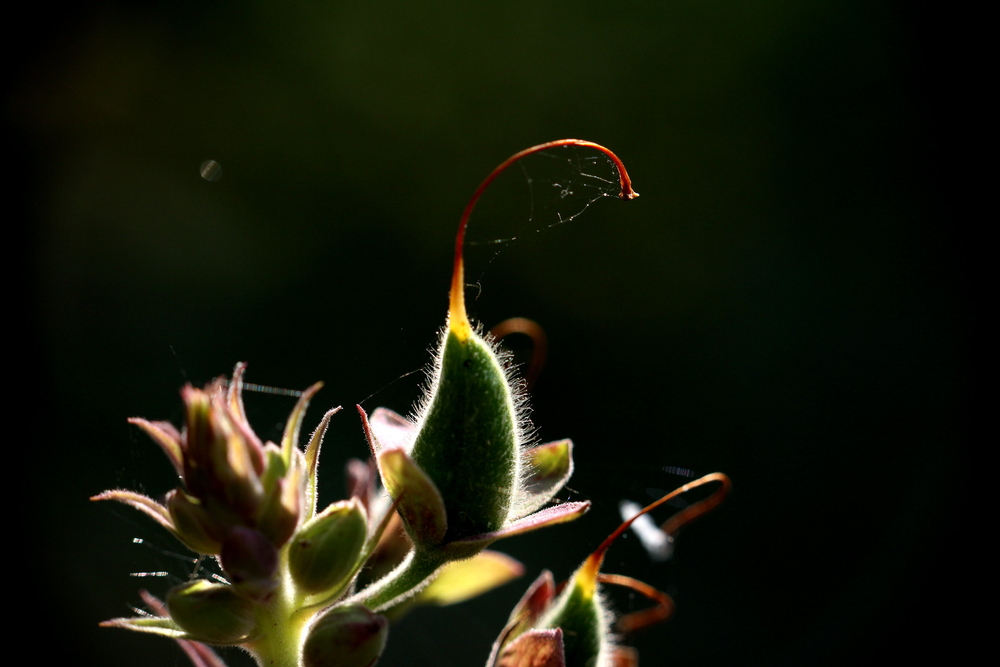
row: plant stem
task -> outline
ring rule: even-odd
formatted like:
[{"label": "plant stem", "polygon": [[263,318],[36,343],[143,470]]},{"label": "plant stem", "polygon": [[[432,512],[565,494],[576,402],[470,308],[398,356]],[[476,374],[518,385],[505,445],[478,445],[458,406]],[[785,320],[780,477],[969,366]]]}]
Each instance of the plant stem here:
[{"label": "plant stem", "polygon": [[296,589],[292,580],[288,564],[288,551],[286,547],[281,550],[280,565],[280,583],[271,601],[262,607],[257,617],[257,627],[262,631],[259,637],[243,645],[254,657],[261,667],[301,667],[300,658],[305,637],[305,631],[308,622],[316,612],[304,613],[299,612],[300,603],[295,594]]},{"label": "plant stem", "polygon": [[432,581],[434,575],[443,566],[445,561],[438,554],[412,550],[398,567],[383,578],[357,595],[352,601],[363,604],[376,613],[383,613],[416,594]]}]

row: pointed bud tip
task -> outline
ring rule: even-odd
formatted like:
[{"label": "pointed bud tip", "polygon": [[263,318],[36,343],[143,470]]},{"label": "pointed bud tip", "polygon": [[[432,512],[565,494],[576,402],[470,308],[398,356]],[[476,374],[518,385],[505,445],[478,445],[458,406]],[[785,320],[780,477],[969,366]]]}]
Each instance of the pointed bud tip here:
[{"label": "pointed bud tip", "polygon": [[450,294],[448,317],[448,330],[455,335],[460,342],[465,342],[472,334],[472,327],[466,312],[464,296],[464,271],[461,257],[459,256],[456,261]]},{"label": "pointed bud tip", "polygon": [[595,552],[588,557],[574,576],[575,583],[580,589],[584,596],[589,599],[592,598],[596,590],[597,581],[601,565],[603,561],[603,553]]}]

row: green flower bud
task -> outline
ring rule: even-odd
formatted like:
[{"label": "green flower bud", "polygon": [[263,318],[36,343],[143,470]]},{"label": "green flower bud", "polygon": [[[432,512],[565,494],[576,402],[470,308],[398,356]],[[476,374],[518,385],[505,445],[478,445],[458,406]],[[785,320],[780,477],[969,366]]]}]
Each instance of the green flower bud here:
[{"label": "green flower bud", "polygon": [[193,639],[214,644],[237,644],[246,640],[255,629],[254,603],[237,595],[231,586],[211,583],[205,580],[198,580],[174,588],[167,594],[167,605],[171,619]]},{"label": "green flower bud", "polygon": [[[528,155],[558,146],[573,145],[599,149],[614,161],[619,173],[622,198],[630,199],[637,196],[621,161],[606,148],[590,142],[568,139],[535,146],[515,154],[495,168],[479,186],[464,211],[456,236],[447,330],[442,341],[432,385],[417,419],[418,430],[410,454],[413,460],[427,475],[440,492],[447,516],[447,530],[443,544],[496,533],[522,517],[524,486],[524,456],[521,447],[525,439],[520,427],[525,420],[518,410],[520,396],[515,396],[509,376],[497,357],[491,344],[476,333],[469,320],[465,309],[463,243],[469,218],[481,194],[498,175],[515,162]],[[419,546],[423,538],[409,526],[411,536]],[[553,477],[564,482],[570,470],[567,462],[564,475],[557,474]],[[568,463],[568,447],[564,458]]]},{"label": "green flower bud", "polygon": [[299,588],[309,594],[318,594],[338,587],[351,575],[361,555],[367,535],[367,516],[357,497],[331,505],[324,511],[302,526],[289,545],[289,566],[293,579]]},{"label": "green flower bud", "polygon": [[447,515],[445,542],[496,531],[505,525],[520,475],[519,420],[506,375],[489,344],[452,314],[449,330],[442,345],[438,374],[428,400],[412,452],[412,458],[434,482],[443,500]]},{"label": "green flower bud", "polygon": [[375,664],[383,650],[387,639],[388,621],[382,616],[374,614],[365,607],[357,603],[331,608],[312,627],[303,647],[303,664],[307,667],[369,667]]}]

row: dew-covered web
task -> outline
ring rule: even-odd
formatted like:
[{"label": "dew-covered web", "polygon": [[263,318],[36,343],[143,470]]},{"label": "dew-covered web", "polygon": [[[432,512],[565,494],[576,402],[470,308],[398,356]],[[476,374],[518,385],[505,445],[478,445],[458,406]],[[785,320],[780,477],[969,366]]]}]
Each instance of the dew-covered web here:
[{"label": "dew-covered web", "polygon": [[[198,578],[202,578],[219,583],[228,583],[214,558],[209,558],[187,551],[183,546],[168,544],[169,540],[156,537],[133,537],[132,546],[143,551],[136,559],[145,565],[153,564],[155,569],[132,570],[128,573],[130,577],[140,579],[165,580],[169,586]],[[144,587],[151,587],[148,582]]]},{"label": "dew-covered web", "polygon": [[[165,600],[168,590],[177,585],[196,579],[204,579],[214,583],[229,583],[223,574],[216,558],[199,555],[189,551],[169,536],[157,535],[155,529],[137,531],[151,536],[132,538],[130,559],[142,569],[131,569],[127,575],[135,584],[135,598],[140,598],[139,589],[146,590],[161,601]],[[221,656],[229,667],[254,667],[255,663],[249,656],[234,647],[213,647],[214,651]],[[122,609],[122,616],[129,616],[128,611],[137,616],[151,618],[156,616],[154,609],[147,605],[145,600],[133,599],[133,603]],[[169,655],[175,655],[176,665],[190,665],[178,648],[167,649]]]},{"label": "dew-covered web", "polygon": [[[538,184],[540,199],[536,218],[536,178],[530,174],[524,160],[519,163],[528,185],[532,198],[532,207],[528,217],[529,221],[541,225],[536,232],[572,221],[580,215],[595,202],[605,197],[619,197],[620,185],[613,162],[603,153],[574,146],[550,149],[536,155],[539,160],[551,160],[560,163],[553,171],[564,171],[566,175],[551,174],[551,181],[545,177],[545,169],[538,169],[541,180]],[[543,163],[540,167],[552,167]],[[550,220],[553,213],[556,220]],[[569,152],[569,156],[561,154]]]},{"label": "dew-covered web", "polygon": [[589,148],[576,146],[563,146],[549,149],[523,158],[495,181],[485,193],[471,217],[466,239],[468,278],[479,277],[496,258],[516,244],[528,242],[534,237],[576,220],[595,203],[605,198],[619,199],[620,183],[614,163],[602,152]]}]

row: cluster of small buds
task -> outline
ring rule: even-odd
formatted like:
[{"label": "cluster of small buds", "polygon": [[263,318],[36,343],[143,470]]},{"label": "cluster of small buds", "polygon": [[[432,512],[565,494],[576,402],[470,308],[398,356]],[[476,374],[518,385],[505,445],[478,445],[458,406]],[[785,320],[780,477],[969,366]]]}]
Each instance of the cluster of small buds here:
[{"label": "cluster of small buds", "polygon": [[[562,140],[524,150],[498,166],[478,188],[459,223],[448,314],[429,387],[412,419],[380,407],[369,416],[357,407],[372,460],[347,463],[348,497],[317,512],[318,457],[329,419],[339,408],[328,411],[304,448],[297,443],[304,412],[321,385],[306,389],[289,417],[280,444],[262,442],[248,424],[242,400],[244,364],[238,364],[230,381],[219,378],[202,390],[187,385],[181,392],[187,413],[181,430],[166,422],[130,419],[160,446],[177,471],[182,486],[170,491],[163,502],[128,490],[109,490],[92,499],[124,502],[152,517],[193,551],[217,561],[228,583],[195,578],[168,591],[165,606],[145,592],[154,614],[106,621],[103,625],[162,635],[178,640],[197,667],[222,664],[205,644],[242,646],[262,664],[275,667],[372,667],[384,649],[390,622],[417,604],[450,604],[470,598],[522,574],[524,567],[508,556],[485,548],[500,539],[578,518],[589,509],[589,502],[550,503],[573,473],[572,444],[569,439],[533,446],[523,434],[522,400],[492,341],[474,329],[465,312],[463,249],[465,226],[479,196],[498,174],[523,156],[557,146],[588,146],[605,152],[618,168],[623,198],[636,197],[622,163],[609,150],[588,141]],[[490,666],[602,667],[628,664],[629,651],[610,643],[609,615],[597,586],[613,580],[599,572],[605,549],[633,520],[627,522],[558,590],[545,572],[515,610],[494,648]],[[660,603],[655,617],[664,618],[665,596],[637,582],[635,587]]]}]

